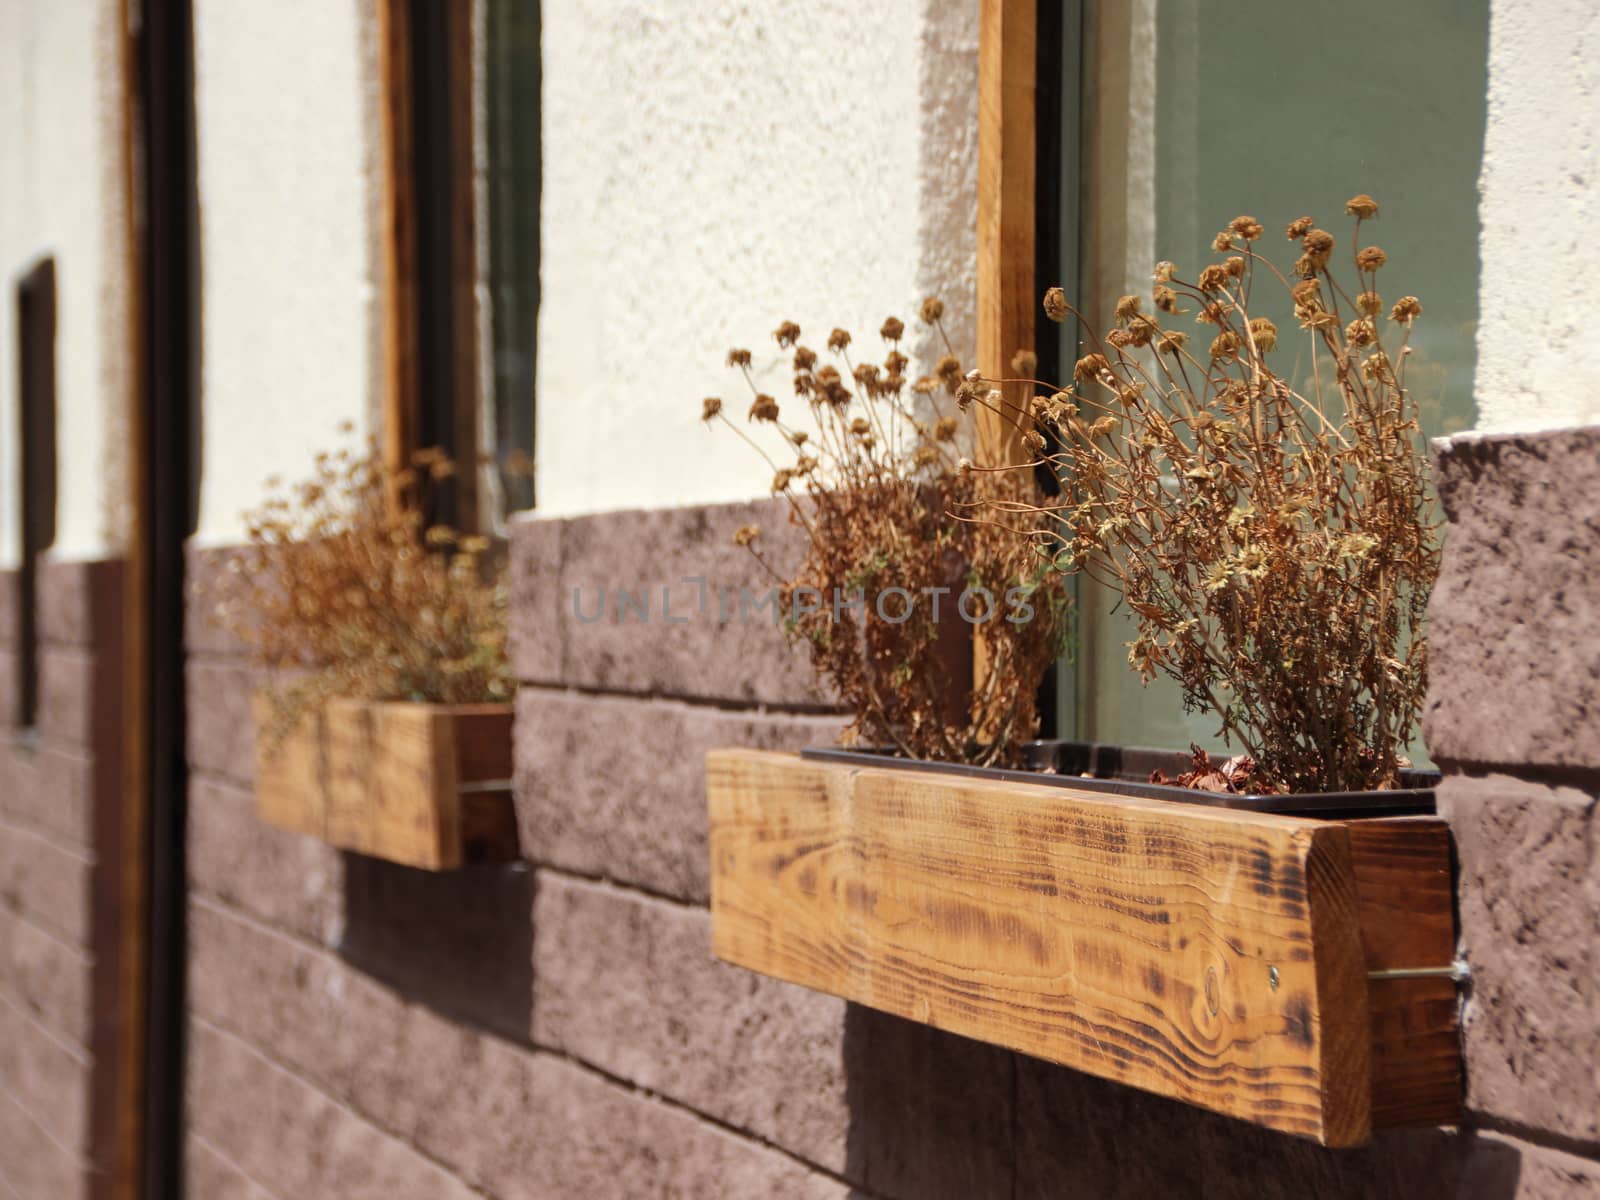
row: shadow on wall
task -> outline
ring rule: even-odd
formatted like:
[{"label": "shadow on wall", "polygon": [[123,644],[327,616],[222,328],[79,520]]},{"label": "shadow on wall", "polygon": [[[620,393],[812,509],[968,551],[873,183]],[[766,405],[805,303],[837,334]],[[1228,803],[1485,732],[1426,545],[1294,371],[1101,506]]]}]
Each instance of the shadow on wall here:
[{"label": "shadow on wall", "polygon": [[525,1042],[531,1029],[534,874],[525,863],[477,866],[437,873],[417,870],[357,854],[345,854],[344,863],[346,929],[338,951],[346,962],[443,1015]]},{"label": "shadow on wall", "polygon": [[1431,1129],[1385,1133],[1362,1149],[1336,1151],[853,1005],[846,1016],[845,1059],[850,1122],[847,1175],[873,1196],[889,1200],[1033,1200],[1056,1196],[1087,1200],[1149,1200],[1154,1197],[1255,1200],[1304,1198],[1511,1200],[1521,1177],[1520,1156],[1512,1146],[1464,1132]]}]

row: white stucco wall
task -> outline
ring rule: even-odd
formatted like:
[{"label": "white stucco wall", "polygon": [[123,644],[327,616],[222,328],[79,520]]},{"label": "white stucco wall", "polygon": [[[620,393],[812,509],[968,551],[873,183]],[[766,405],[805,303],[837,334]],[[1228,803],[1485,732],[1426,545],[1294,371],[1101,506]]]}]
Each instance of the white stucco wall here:
[{"label": "white stucco wall", "polygon": [[1594,333],[1594,313],[1600,309],[1600,276],[1593,268],[1588,240],[1600,225],[1600,8],[1590,0],[1495,0],[1490,29],[1490,89],[1483,169],[1479,357],[1476,381],[1480,432],[1529,430],[1600,422],[1600,361]]},{"label": "white stucco wall", "polygon": [[365,437],[378,384],[378,138],[371,3],[366,0],[276,0],[269,4],[198,0],[194,13],[197,142],[202,266],[202,470],[198,540],[206,545],[236,542],[242,537],[241,512],[259,503],[268,476],[293,480],[309,475],[316,452],[343,444],[337,426],[349,419]]},{"label": "white stucco wall", "polygon": [[698,422],[700,397],[719,393],[742,415],[749,393],[722,361],[729,346],[750,347],[780,403],[793,398],[785,362],[769,333],[783,319],[796,320],[819,351],[831,326],[842,325],[877,352],[879,323],[893,313],[912,326],[921,297],[936,290],[946,298],[959,339],[970,343],[975,219],[977,0],[782,0],[620,4],[604,0],[573,0],[543,9],[543,192],[538,370],[537,485],[540,511],[558,514],[739,499],[763,492],[770,474],[739,439]]},{"label": "white stucco wall", "polygon": [[57,537],[51,554],[60,559],[92,559],[121,552],[126,539],[126,424],[129,378],[127,348],[127,207],[121,171],[122,99],[116,0],[62,0],[44,5],[26,0],[0,0],[0,321],[0,566],[15,566],[19,554],[16,284],[42,257],[55,256],[57,278]]}]

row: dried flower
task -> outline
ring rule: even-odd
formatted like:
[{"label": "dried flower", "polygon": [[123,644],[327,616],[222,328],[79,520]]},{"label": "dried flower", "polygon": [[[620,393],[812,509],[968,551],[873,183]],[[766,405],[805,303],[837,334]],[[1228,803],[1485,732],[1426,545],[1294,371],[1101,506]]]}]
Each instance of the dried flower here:
[{"label": "dried flower", "polygon": [[1116,303],[1114,313],[1116,319],[1124,323],[1140,313],[1141,303],[1139,297],[1135,295],[1123,295]]},{"label": "dried flower", "polygon": [[1390,319],[1399,322],[1410,323],[1422,315],[1422,307],[1416,296],[1406,295],[1396,302],[1390,313]]},{"label": "dried flower", "polygon": [[817,362],[816,352],[804,346],[796,345],[793,361],[794,369],[801,372],[813,370]]},{"label": "dried flower", "polygon": [[954,416],[942,416],[936,420],[934,428],[934,437],[939,442],[946,443],[954,441],[959,429],[959,421]]},{"label": "dried flower", "polygon": [[740,367],[747,368],[751,365],[752,359],[751,352],[747,349],[734,348],[728,351],[726,362],[729,367]]},{"label": "dried flower", "polygon": [[1387,260],[1384,251],[1376,246],[1369,246],[1360,250],[1356,257],[1356,263],[1359,269],[1364,272],[1374,272],[1384,266]]},{"label": "dried flower", "polygon": [[1158,350],[1162,353],[1177,355],[1181,352],[1182,348],[1188,339],[1188,335],[1180,331],[1165,331],[1158,341]]},{"label": "dried flower", "polygon": [[1263,234],[1263,225],[1252,216],[1237,216],[1230,224],[1230,230],[1249,241],[1257,240]]},{"label": "dried flower", "polygon": [[851,344],[851,336],[847,331],[840,328],[836,328],[831,331],[827,343],[830,350],[841,353]]},{"label": "dried flower", "polygon": [[947,354],[940,358],[935,367],[935,374],[948,385],[953,384],[961,375],[960,361],[954,356]]},{"label": "dried flower", "polygon": [[1037,355],[1033,351],[1024,349],[1016,352],[1011,361],[1011,367],[1014,374],[1019,377],[1026,378],[1031,378],[1036,374],[1038,367]]},{"label": "dried flower", "polygon": [[505,651],[509,585],[504,562],[491,559],[486,538],[425,521],[441,493],[437,468],[448,462],[439,450],[422,451],[420,467],[394,470],[371,447],[362,455],[347,450],[316,456],[312,476],[283,495],[275,485],[259,507],[244,515],[250,541],[236,553],[229,570],[207,589],[214,622],[243,641],[255,666],[271,671],[291,671],[297,682],[268,688],[272,717],[266,732],[269,746],[278,745],[307,712],[336,697],[457,704],[507,701],[514,687]]},{"label": "dried flower", "polygon": [[1332,233],[1319,229],[1313,229],[1305,235],[1303,244],[1305,255],[1317,268],[1325,268],[1336,243]]},{"label": "dried flower", "polygon": [[898,342],[904,334],[904,323],[898,319],[891,316],[885,320],[880,328],[880,334],[885,341]]},{"label": "dried flower", "polygon": [[1303,239],[1313,226],[1313,217],[1303,216],[1291,222],[1286,229],[1286,236],[1290,241]]},{"label": "dried flower", "polygon": [[1167,283],[1171,281],[1176,270],[1175,264],[1170,261],[1163,260],[1157,263],[1152,274],[1153,280],[1159,283]]},{"label": "dried flower", "polygon": [[1178,305],[1178,295],[1175,290],[1168,286],[1158,285],[1153,290],[1153,301],[1157,310],[1176,315],[1180,313]]},{"label": "dried flower", "polygon": [[1358,220],[1371,218],[1377,216],[1379,209],[1377,202],[1369,195],[1362,193],[1351,198],[1345,205],[1346,214],[1356,217]]},{"label": "dried flower", "polygon": [[779,406],[773,397],[763,393],[756,395],[749,411],[747,419],[775,422],[779,419]]},{"label": "dried flower", "polygon": [[771,491],[775,494],[784,492],[790,487],[795,476],[794,470],[787,468],[780,468],[774,475],[771,485]]},{"label": "dried flower", "polygon": [[[1102,383],[1124,406],[1120,420],[1103,412],[1090,422],[1038,398],[1029,411],[1061,439],[1049,456],[1064,493],[1038,509],[1059,522],[1053,561],[1065,570],[1090,569],[1115,591],[1138,625],[1128,660],[1147,679],[1161,673],[1177,681],[1191,710],[1210,710],[1247,752],[1218,766],[1197,759],[1191,785],[1277,790],[1347,790],[1394,785],[1426,691],[1426,644],[1419,625],[1439,563],[1425,457],[1417,441],[1416,406],[1376,341],[1376,291],[1359,291],[1355,319],[1335,315],[1345,295],[1328,266],[1334,238],[1305,219],[1289,229],[1304,242],[1291,291],[1295,314],[1317,353],[1294,356],[1296,376],[1277,375],[1262,356],[1279,345],[1280,331],[1268,317],[1251,315],[1247,290],[1207,302],[1197,318],[1216,328],[1208,364],[1182,356],[1175,330],[1155,334],[1161,354],[1149,363],[1118,358],[1119,379],[1102,361],[1076,366],[1075,377]],[[1146,329],[1122,318],[1099,341],[1130,346]],[[1413,319],[1421,305],[1407,296],[1390,311],[1395,320]],[[1012,505],[1002,510],[1008,523],[1030,510]],[[1351,351],[1372,347],[1353,371]],[[1259,353],[1243,354],[1242,333]]]},{"label": "dried flower", "polygon": [[748,547],[761,535],[760,525],[749,524],[738,527],[733,536],[733,544],[742,547]]},{"label": "dried flower", "polygon": [[796,344],[800,335],[800,327],[792,321],[784,321],[774,332],[774,337],[778,345],[782,348],[787,348]]},{"label": "dried flower", "polygon": [[1217,234],[1212,243],[1212,249],[1219,253],[1233,249],[1233,236],[1230,231],[1222,231]]},{"label": "dried flower", "polygon": [[938,323],[942,318],[945,312],[943,301],[935,297],[928,297],[922,303],[920,313],[921,319],[924,323],[932,325]]},{"label": "dried flower", "polygon": [[1097,380],[1102,374],[1109,373],[1110,365],[1105,356],[1097,353],[1092,353],[1077,360],[1074,371],[1075,378],[1083,383]]},{"label": "dried flower", "polygon": [[707,397],[702,402],[702,420],[709,421],[716,417],[722,410],[722,399],[715,397]]},{"label": "dried flower", "polygon": [[1228,275],[1224,268],[1219,265],[1211,264],[1202,269],[1198,279],[1198,286],[1201,291],[1209,293],[1221,292],[1227,285]]}]

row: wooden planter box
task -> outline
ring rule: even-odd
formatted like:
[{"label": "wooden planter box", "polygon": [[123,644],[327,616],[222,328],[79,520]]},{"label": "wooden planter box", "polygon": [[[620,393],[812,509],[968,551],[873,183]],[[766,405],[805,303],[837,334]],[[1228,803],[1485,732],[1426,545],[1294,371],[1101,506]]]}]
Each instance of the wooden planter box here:
[{"label": "wooden planter box", "polygon": [[[517,858],[517,833],[511,793],[512,757],[512,711],[507,705],[442,706],[422,704],[335,700],[306,718],[272,751],[258,731],[256,759],[256,792],[259,817],[278,828],[319,838],[334,846],[425,870],[449,870],[472,862],[503,861]],[[257,730],[265,728],[266,700],[256,698]]]},{"label": "wooden planter box", "polygon": [[1458,1117],[1460,1087],[1450,850],[1446,823],[1430,815],[1321,820],[1092,792],[1078,788],[822,761],[769,752],[721,749],[707,756],[714,952],[723,960],[872,1007],[1333,1146],[1360,1145],[1375,1128],[1452,1122]]}]

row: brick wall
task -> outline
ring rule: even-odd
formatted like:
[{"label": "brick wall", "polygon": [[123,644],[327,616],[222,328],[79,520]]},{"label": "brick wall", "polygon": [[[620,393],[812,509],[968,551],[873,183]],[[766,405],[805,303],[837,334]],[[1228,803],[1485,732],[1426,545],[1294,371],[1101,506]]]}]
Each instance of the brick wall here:
[{"label": "brick wall", "polygon": [[16,605],[23,601],[15,572],[0,573],[0,1196],[44,1200],[101,1195],[116,1148],[118,887],[121,749],[121,567],[115,563],[50,563],[39,572],[36,603],[39,622],[39,699],[36,725],[30,732],[16,728],[20,657],[14,640]]},{"label": "brick wall", "polygon": [[[1390,1132],[1360,1151],[1332,1152],[722,965],[710,956],[702,753],[715,745],[797,746],[830,738],[840,723],[772,628],[719,624],[696,612],[700,584],[765,586],[727,537],[750,519],[782,530],[771,506],[733,506],[519,523],[513,536],[519,830],[526,864],[431,876],[348,855],[262,827],[253,816],[247,700],[252,678],[214,634],[192,632],[190,1177],[194,1196],[785,1197],[1301,1197],[1569,1197],[1600,1185],[1594,1162],[1594,966],[1584,947],[1595,931],[1587,804],[1567,762],[1558,769],[1448,761],[1447,807],[1462,843],[1464,932],[1480,978],[1468,1022],[1473,1129]],[[582,621],[571,604],[577,588],[586,614],[614,588],[651,589],[652,621]],[[1456,666],[1441,652],[1440,687],[1483,688],[1480,665]],[[1468,534],[1452,529],[1452,581],[1460,577]],[[688,623],[661,621],[661,586],[672,585],[671,612]],[[1565,603],[1594,590],[1577,577]],[[1549,864],[1523,880],[1525,862]]]}]

